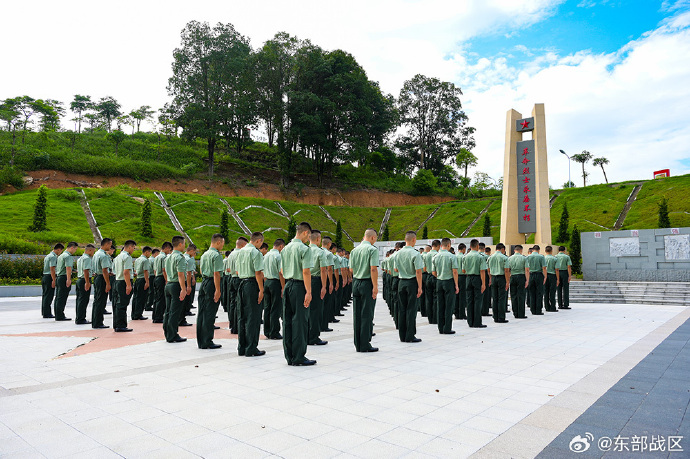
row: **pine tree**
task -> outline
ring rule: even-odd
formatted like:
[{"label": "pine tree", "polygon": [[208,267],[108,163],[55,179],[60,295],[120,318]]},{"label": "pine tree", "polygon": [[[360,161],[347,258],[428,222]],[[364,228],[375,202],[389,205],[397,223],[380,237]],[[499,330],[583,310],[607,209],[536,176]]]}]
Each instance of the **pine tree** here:
[{"label": "pine tree", "polygon": [[33,232],[47,231],[47,188],[45,185],[41,185],[38,190],[38,192],[34,207],[33,220],[29,230]]},{"label": "pine tree", "polygon": [[335,238],[334,242],[337,247],[340,248],[342,247],[343,234],[342,230],[342,226],[340,220],[338,220],[336,224]]},{"label": "pine tree", "polygon": [[229,227],[228,212],[224,210],[221,213],[220,229],[219,232],[224,238],[227,242],[229,239]]},{"label": "pine tree", "polygon": [[422,238],[423,239],[428,239],[428,229],[426,225],[423,227]]},{"label": "pine tree", "polygon": [[388,225],[385,225],[382,233],[381,240],[384,241],[389,241],[389,230]]},{"label": "pine tree", "polygon": [[573,229],[571,237],[570,254],[571,259],[572,263],[572,272],[579,274],[581,273],[581,249],[580,232],[576,224]]},{"label": "pine tree", "polygon": [[151,205],[150,200],[146,199],[143,205],[141,219],[141,235],[147,238],[153,238],[153,235],[151,223]]},{"label": "pine tree", "polygon": [[557,240],[562,243],[567,244],[569,243],[568,236],[569,217],[569,213],[567,207],[567,201],[564,205],[560,220]]},{"label": "pine tree", "polygon": [[669,216],[668,205],[667,199],[664,197],[658,204],[658,228],[670,228],[671,224]]},{"label": "pine tree", "polygon": [[295,220],[291,217],[290,217],[288,225],[288,233],[287,238],[288,242],[292,240],[296,235],[296,227],[297,225]]},{"label": "pine tree", "polygon": [[491,222],[490,218],[488,214],[485,214],[483,228],[483,237],[490,237],[491,235]]}]

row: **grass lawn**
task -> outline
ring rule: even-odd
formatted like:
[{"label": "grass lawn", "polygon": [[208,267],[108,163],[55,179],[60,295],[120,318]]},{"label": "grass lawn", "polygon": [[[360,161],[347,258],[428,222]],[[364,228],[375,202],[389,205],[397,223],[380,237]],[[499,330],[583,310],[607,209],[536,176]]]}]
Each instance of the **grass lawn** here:
[{"label": "grass lawn", "polygon": [[672,227],[690,227],[690,175],[652,180],[645,182],[630,210],[622,229],[640,229],[657,228],[658,216],[658,204],[664,196],[668,200],[669,216]]},{"label": "grass lawn", "polygon": [[[406,232],[411,230],[416,231],[422,223],[438,205],[419,205],[417,206],[404,206],[392,208],[388,226],[389,228],[390,240],[403,240]],[[421,238],[421,233],[419,237]]]},{"label": "grass lawn", "polygon": [[[325,207],[335,220],[340,220],[342,228],[351,236],[355,243],[362,240],[364,233],[367,228],[373,228],[378,232],[387,208],[364,208],[337,206],[329,206]],[[353,245],[343,234],[343,245],[350,251]]]},{"label": "grass lawn", "polygon": [[476,201],[461,201],[453,202],[443,205],[435,215],[427,223],[429,238],[456,237],[460,237],[462,234],[481,211],[489,202],[488,200],[480,200]]}]

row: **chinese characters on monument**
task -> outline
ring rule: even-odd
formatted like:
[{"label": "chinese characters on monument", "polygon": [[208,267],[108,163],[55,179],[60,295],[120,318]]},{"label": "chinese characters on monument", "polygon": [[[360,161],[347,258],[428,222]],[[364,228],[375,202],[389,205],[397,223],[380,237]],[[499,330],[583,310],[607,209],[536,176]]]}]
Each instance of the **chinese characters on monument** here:
[{"label": "chinese characters on monument", "polygon": [[[524,234],[536,232],[536,187],[535,176],[535,145],[534,140],[518,141],[516,151],[517,156],[518,214],[518,231]],[[516,129],[520,132],[524,132],[533,130],[534,118],[521,119],[516,122]]]}]

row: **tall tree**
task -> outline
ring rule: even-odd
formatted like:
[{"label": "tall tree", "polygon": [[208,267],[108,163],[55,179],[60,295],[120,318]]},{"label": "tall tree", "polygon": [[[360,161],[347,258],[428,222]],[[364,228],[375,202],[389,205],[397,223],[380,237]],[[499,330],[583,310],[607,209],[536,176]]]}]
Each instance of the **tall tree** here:
[{"label": "tall tree", "polygon": [[151,109],[151,107],[147,105],[144,105],[139,108],[131,111],[129,115],[134,122],[136,128],[136,132],[140,132],[140,127],[142,122],[151,119],[155,111]]},{"label": "tall tree", "polygon": [[609,160],[607,158],[603,157],[598,157],[600,158],[594,158],[592,163],[596,168],[596,166],[600,166],[604,175],[606,183],[608,184],[609,183],[607,177],[604,167],[604,165],[605,165],[609,164]]},{"label": "tall tree", "polygon": [[335,233],[335,237],[334,242],[337,247],[342,248],[343,244],[343,235],[342,226],[340,220],[337,220]]},{"label": "tall tree", "polygon": [[592,159],[592,154],[584,149],[583,152],[579,154],[572,155],[571,158],[575,161],[582,164],[582,168],[583,186],[586,187],[586,179],[589,174],[585,170],[585,164]]},{"label": "tall tree", "polygon": [[77,132],[80,133],[81,131],[81,123],[84,118],[83,117],[86,111],[93,109],[94,104],[91,100],[90,96],[77,95],[74,96],[74,100],[70,104],[70,109],[76,116],[76,120],[78,124]]},{"label": "tall tree", "polygon": [[558,235],[557,240],[562,243],[567,244],[569,241],[568,227],[569,225],[569,214],[567,206],[567,202],[565,202],[563,208],[559,223]]},{"label": "tall tree", "polygon": [[221,210],[221,215],[220,228],[219,232],[225,239],[229,241],[229,221],[228,214],[227,210]]},{"label": "tall tree", "polygon": [[9,98],[4,100],[0,106],[0,119],[6,123],[8,132],[10,132],[12,137],[11,155],[9,163],[10,167],[14,165],[15,153],[16,151],[15,146],[18,128],[21,124],[21,115],[19,109],[19,105],[20,103],[19,98]]},{"label": "tall tree", "polygon": [[101,98],[95,107],[96,110],[100,116],[105,122],[106,128],[109,133],[112,129],[112,122],[118,118],[121,114],[120,110],[121,106],[117,100],[110,96],[106,96],[108,97]]},{"label": "tall tree", "polygon": [[421,239],[428,239],[428,228],[426,224],[423,228],[422,235]]},{"label": "tall tree", "polygon": [[460,148],[460,149],[455,158],[456,165],[460,168],[464,170],[464,177],[467,178],[468,176],[468,167],[475,167],[478,163],[478,159],[475,155],[465,148]]},{"label": "tall tree", "polygon": [[44,184],[39,187],[34,207],[32,223],[28,229],[33,232],[47,231],[47,188]]},{"label": "tall tree", "polygon": [[36,100],[28,96],[22,96],[17,98],[16,97],[17,103],[16,107],[23,119],[22,122],[22,144],[25,144],[25,135],[29,127],[30,122],[32,117],[36,111]]},{"label": "tall tree", "polygon": [[151,203],[148,199],[145,200],[142,208],[141,225],[140,231],[141,235],[147,238],[153,238],[153,235],[151,223],[151,214],[152,212]]},{"label": "tall tree", "polygon": [[491,237],[491,222],[490,218],[488,214],[485,214],[484,219],[482,232],[482,236],[485,237]]},{"label": "tall tree", "polygon": [[178,116],[174,108],[170,104],[166,103],[163,108],[159,109],[158,122],[161,128],[161,131],[167,138],[169,140],[173,137],[177,136],[178,130],[178,125],[177,120]]},{"label": "tall tree", "polygon": [[232,25],[219,23],[213,29],[206,23],[191,21],[186,25],[181,34],[181,46],[173,51],[173,74],[169,80],[168,89],[169,95],[173,97],[173,104],[179,111],[178,123],[183,129],[183,136],[190,139],[201,138],[206,139],[209,165],[209,176],[213,175],[216,144],[223,134],[228,132],[228,120],[232,112],[230,96],[236,95],[244,89],[236,86],[245,82],[237,76],[244,73],[250,53],[249,40],[238,33]]},{"label": "tall tree", "polygon": [[418,74],[404,83],[398,101],[401,125],[407,128],[407,133],[398,138],[397,145],[404,155],[410,158],[413,166],[439,172],[448,159],[455,156],[462,147],[470,150],[474,147],[473,128],[467,125],[467,116],[462,108],[461,99],[462,91],[452,83]]},{"label": "tall tree", "polygon": [[572,230],[571,240],[570,255],[572,263],[572,272],[577,274],[581,273],[581,247],[580,232],[576,224]]},{"label": "tall tree", "polygon": [[60,118],[66,114],[62,102],[56,100],[50,99],[43,100],[39,99],[34,102],[35,111],[40,117],[39,123],[43,132],[52,131],[56,131],[60,129]]},{"label": "tall tree", "polygon": [[115,155],[118,155],[119,146],[125,139],[128,136],[124,132],[119,129],[116,129],[109,133],[105,137],[115,145]]},{"label": "tall tree", "polygon": [[658,228],[667,228],[671,227],[670,216],[669,218],[668,202],[665,196],[657,203],[658,207]]}]

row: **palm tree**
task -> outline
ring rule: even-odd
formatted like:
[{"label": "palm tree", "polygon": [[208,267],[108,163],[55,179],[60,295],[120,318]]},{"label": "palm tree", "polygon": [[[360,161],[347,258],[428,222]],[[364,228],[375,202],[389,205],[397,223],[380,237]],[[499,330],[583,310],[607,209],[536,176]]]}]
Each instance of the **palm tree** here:
[{"label": "palm tree", "polygon": [[586,178],[589,174],[585,170],[585,165],[588,161],[592,159],[592,154],[584,149],[583,152],[579,154],[572,155],[570,158],[582,164],[582,168],[583,184],[586,188]]},{"label": "palm tree", "polygon": [[608,159],[604,157],[599,157],[601,158],[597,158],[593,159],[593,165],[595,166],[599,166],[601,167],[607,184],[609,183],[604,169],[604,165],[610,164]]}]

